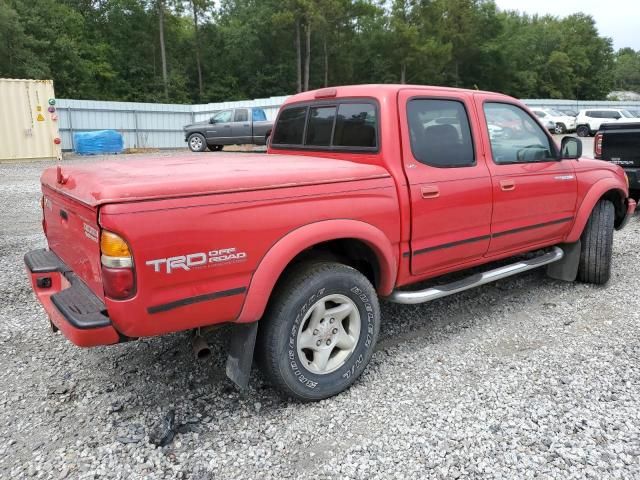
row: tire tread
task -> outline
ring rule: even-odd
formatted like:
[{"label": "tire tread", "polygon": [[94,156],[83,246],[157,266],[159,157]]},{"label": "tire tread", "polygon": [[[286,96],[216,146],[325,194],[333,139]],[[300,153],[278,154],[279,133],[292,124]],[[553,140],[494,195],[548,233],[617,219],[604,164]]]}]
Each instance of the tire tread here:
[{"label": "tire tread", "polygon": [[[268,340],[277,338],[277,331],[281,326],[281,320],[283,316],[283,311],[290,302],[295,302],[297,294],[297,287],[311,281],[317,275],[328,272],[336,273],[340,271],[359,275],[359,281],[363,282],[375,292],[374,288],[366,277],[357,270],[344,264],[328,262],[315,262],[311,261],[302,263],[288,272],[286,280],[278,286],[268,306],[264,316],[260,323],[258,335],[258,354],[259,366],[271,385],[284,394],[302,401],[313,401],[318,399],[299,394],[291,389],[284,380],[284,376],[280,370],[279,353],[281,346],[280,342]],[[378,306],[378,298],[374,294],[370,300]]]},{"label": "tire tread", "polygon": [[578,272],[578,279],[583,282],[601,285],[606,283],[610,277],[615,216],[615,210],[612,202],[608,200],[600,200],[593,209],[581,237],[582,246]]}]

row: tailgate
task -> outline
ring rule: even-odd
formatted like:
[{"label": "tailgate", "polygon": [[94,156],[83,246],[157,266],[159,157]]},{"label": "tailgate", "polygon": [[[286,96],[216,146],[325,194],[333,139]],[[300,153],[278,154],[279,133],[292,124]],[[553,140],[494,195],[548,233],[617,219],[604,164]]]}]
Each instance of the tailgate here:
[{"label": "tailgate", "polygon": [[99,230],[97,223],[97,208],[89,207],[58,192],[43,184],[43,205],[46,234],[49,247],[99,298],[104,299],[100,263]]},{"label": "tailgate", "polygon": [[602,159],[616,163],[624,167],[629,166],[640,167],[640,125],[632,128],[605,130],[603,135],[602,148]]}]

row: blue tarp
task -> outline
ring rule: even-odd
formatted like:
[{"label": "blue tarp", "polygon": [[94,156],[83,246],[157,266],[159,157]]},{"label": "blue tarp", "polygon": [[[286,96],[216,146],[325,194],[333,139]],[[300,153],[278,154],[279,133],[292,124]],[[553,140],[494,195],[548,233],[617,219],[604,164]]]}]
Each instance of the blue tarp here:
[{"label": "blue tarp", "polygon": [[74,133],[74,144],[75,152],[82,155],[110,153],[121,153],[123,149],[123,136],[115,130],[99,130],[101,131],[83,132]]}]

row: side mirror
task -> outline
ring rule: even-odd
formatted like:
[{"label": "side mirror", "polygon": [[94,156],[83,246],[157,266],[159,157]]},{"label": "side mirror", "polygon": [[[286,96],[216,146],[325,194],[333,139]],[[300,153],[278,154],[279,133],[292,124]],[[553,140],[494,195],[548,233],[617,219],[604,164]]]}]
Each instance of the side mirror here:
[{"label": "side mirror", "polygon": [[210,124],[215,124],[216,122],[216,121],[215,117],[211,117],[209,121]]},{"label": "side mirror", "polygon": [[579,159],[582,155],[582,150],[583,146],[581,140],[574,137],[567,136],[562,139],[561,144],[561,159]]}]

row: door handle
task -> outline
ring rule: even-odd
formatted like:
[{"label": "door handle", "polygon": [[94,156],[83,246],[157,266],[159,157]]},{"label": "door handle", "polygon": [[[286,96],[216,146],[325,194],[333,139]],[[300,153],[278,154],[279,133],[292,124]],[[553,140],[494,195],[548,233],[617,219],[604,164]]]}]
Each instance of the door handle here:
[{"label": "door handle", "polygon": [[501,190],[506,191],[510,191],[515,190],[515,181],[511,180],[501,180],[500,182]]},{"label": "door handle", "polygon": [[439,197],[440,193],[439,188],[435,185],[427,185],[429,186],[425,186],[421,187],[421,194],[423,199],[430,199]]},{"label": "door handle", "polygon": [[251,125],[247,124],[243,124],[244,127],[248,127]]}]

